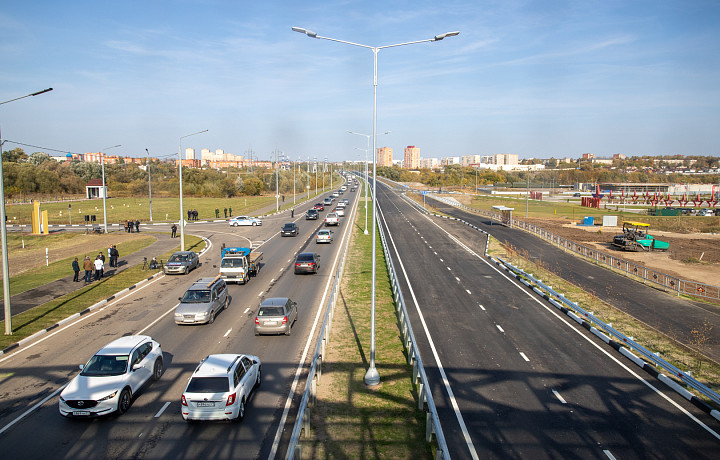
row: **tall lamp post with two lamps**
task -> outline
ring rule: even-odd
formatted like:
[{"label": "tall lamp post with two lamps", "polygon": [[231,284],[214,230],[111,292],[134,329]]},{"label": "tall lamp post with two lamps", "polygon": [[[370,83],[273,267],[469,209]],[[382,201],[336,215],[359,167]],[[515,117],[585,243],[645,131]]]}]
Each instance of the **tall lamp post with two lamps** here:
[{"label": "tall lamp post with two lamps", "polygon": [[376,174],[376,143],[377,121],[377,56],[379,51],[383,49],[426,42],[433,42],[443,40],[444,38],[459,35],[458,31],[450,32],[438,35],[432,38],[377,47],[321,36],[314,32],[303,28],[296,27],[292,27],[292,30],[306,35],[311,38],[322,39],[364,48],[369,49],[373,52],[374,61],[373,72],[373,170],[373,202],[372,263],[371,306],[371,339],[370,364],[364,378],[365,384],[369,386],[374,386],[380,384],[380,378],[375,365],[375,301],[376,279],[376,227],[377,215]]},{"label": "tall lamp post with two lamps", "polygon": [[[10,294],[7,238],[6,221],[3,168],[2,167],[2,137],[0,131],[0,235],[2,254],[3,301],[4,305],[5,331],[5,335],[12,335],[12,319]],[[48,88],[27,95],[1,102],[0,105],[26,98],[39,95],[53,90],[53,88]]]}]

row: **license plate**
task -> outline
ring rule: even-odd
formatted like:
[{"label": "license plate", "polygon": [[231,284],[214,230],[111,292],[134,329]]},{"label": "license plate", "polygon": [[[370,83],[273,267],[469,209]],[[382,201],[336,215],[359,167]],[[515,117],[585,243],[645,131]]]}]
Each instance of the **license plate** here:
[{"label": "license plate", "polygon": [[189,323],[193,323],[195,322],[194,318],[186,318],[185,317],[184,322]]},{"label": "license plate", "polygon": [[78,416],[89,416],[90,414],[90,412],[88,411],[75,411],[74,410],[73,415]]},{"label": "license plate", "polygon": [[215,407],[215,402],[197,402],[197,407]]},{"label": "license plate", "polygon": [[265,321],[264,325],[267,326],[273,326],[277,325],[277,322],[275,321]]}]

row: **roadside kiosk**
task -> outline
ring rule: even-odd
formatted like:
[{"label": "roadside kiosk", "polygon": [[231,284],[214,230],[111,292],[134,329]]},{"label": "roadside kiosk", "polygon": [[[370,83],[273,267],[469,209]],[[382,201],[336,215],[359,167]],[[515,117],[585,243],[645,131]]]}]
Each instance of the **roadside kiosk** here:
[{"label": "roadside kiosk", "polygon": [[491,212],[491,216],[490,222],[492,226],[493,219],[499,215],[499,219],[500,224],[510,227],[512,222],[512,212],[515,208],[510,208],[505,206],[498,205],[492,206],[493,212]]}]

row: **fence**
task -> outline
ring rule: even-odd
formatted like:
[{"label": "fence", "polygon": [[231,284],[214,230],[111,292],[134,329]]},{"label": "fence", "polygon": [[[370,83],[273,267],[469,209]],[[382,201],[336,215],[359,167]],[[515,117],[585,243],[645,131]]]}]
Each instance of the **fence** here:
[{"label": "fence", "polygon": [[[681,279],[635,263],[574,242],[554,234],[534,225],[518,219],[512,219],[511,227],[518,228],[534,234],[551,243],[568,251],[573,252],[597,263],[613,269],[629,277],[637,277],[645,284],[649,283],[668,292],[702,298],[716,302],[720,302],[720,286],[713,285]],[[431,195],[434,199],[471,213],[488,217],[492,220],[500,220],[500,214],[468,207],[454,200],[450,200],[436,195]]]}]

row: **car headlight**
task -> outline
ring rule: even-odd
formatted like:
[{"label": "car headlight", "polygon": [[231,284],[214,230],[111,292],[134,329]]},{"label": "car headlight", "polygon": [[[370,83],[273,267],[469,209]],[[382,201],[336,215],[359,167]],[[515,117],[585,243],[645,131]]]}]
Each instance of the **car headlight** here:
[{"label": "car headlight", "polygon": [[175,314],[174,312],[174,316],[177,317],[183,317],[183,314],[181,313],[176,312]]},{"label": "car headlight", "polygon": [[116,391],[102,398],[98,399],[98,402],[103,401],[109,400],[115,397],[118,392],[117,389]]},{"label": "car headlight", "polygon": [[205,317],[209,315],[209,312],[202,312],[204,313],[199,313],[196,315],[203,317]]}]

